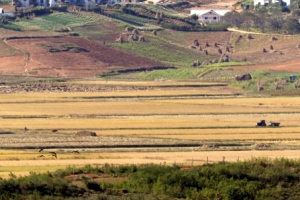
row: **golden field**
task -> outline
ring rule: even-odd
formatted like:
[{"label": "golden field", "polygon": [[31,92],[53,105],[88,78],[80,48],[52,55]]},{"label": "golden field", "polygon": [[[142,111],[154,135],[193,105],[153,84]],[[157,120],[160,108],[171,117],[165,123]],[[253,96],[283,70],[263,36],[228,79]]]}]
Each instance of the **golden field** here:
[{"label": "golden field", "polygon": [[[35,93],[0,94],[0,130],[10,131],[14,133],[9,135],[2,134],[0,140],[5,148],[21,147],[25,148],[29,146],[34,149],[28,150],[0,150],[0,177],[7,177],[11,171],[17,175],[27,175],[30,171],[41,172],[50,171],[69,166],[113,164],[145,164],[150,163],[163,164],[200,165],[206,163],[208,158],[210,162],[220,162],[224,156],[226,161],[234,161],[259,157],[284,157],[297,159],[300,151],[300,124],[300,97],[261,97],[255,98],[235,96],[233,92],[212,87],[203,87],[203,82],[200,87],[188,88],[172,88],[164,89],[158,88],[146,90],[131,90],[92,92],[69,92]],[[96,148],[92,146],[127,144],[133,145],[141,144],[145,145],[191,143],[200,145],[186,148],[177,147],[130,148],[116,148],[112,149]],[[146,86],[158,87],[161,83],[117,82],[79,81],[75,84],[99,85]],[[72,134],[80,130],[88,130],[97,132],[97,138],[76,138]],[[280,127],[255,127],[256,122],[264,118],[266,122],[277,121],[281,123]],[[265,149],[257,149],[250,146],[258,143],[267,143],[272,147]],[[206,148],[200,148],[203,144],[220,144],[218,149]],[[54,149],[47,149],[39,154],[38,149],[44,145],[47,145]],[[80,150],[80,154],[74,154],[70,153],[72,145],[76,149]],[[49,155],[49,151],[54,151],[58,153],[57,159]],[[52,134],[51,129],[57,129],[58,133]],[[166,84],[175,85],[180,83],[162,83],[165,87]],[[205,94],[216,95],[213,97],[205,97]],[[25,127],[29,128],[28,132],[23,132]],[[44,158],[36,158],[43,153]],[[60,150],[65,144],[67,149]],[[60,148],[55,148],[56,144]]]}]

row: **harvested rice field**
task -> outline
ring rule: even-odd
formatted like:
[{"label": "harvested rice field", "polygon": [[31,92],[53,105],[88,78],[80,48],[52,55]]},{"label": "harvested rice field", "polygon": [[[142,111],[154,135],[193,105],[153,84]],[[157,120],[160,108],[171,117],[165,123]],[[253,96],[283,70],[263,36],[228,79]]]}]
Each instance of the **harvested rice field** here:
[{"label": "harvested rice field", "polygon": [[[276,157],[299,158],[300,144],[300,99],[296,97],[247,97],[225,85],[218,85],[214,83],[192,84],[186,83],[153,83],[147,87],[148,82],[84,81],[76,81],[69,83],[62,83],[71,87],[76,87],[84,85],[88,87],[101,87],[102,90],[73,92],[60,90],[58,91],[28,92],[12,90],[6,94],[0,94],[0,141],[1,145],[0,156],[0,177],[8,177],[10,172],[14,172],[18,175],[25,175],[32,171],[40,172],[56,170],[60,167],[90,165],[117,164],[146,164],[150,163],[163,164],[200,165],[208,162],[233,161],[248,159],[255,157]],[[281,122],[279,127],[256,127],[256,122],[263,119],[269,121]],[[77,136],[77,132],[83,130],[95,132],[97,136],[83,135]],[[55,152],[57,157],[52,156],[49,152]]]}]

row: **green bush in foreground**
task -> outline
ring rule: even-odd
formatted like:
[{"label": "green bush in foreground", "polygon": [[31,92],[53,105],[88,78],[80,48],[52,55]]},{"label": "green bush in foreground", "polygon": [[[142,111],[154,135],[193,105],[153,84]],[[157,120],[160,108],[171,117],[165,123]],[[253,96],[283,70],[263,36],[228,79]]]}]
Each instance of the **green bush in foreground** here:
[{"label": "green bush in foreground", "polygon": [[[290,160],[282,158],[273,160],[264,158],[257,158],[249,161],[229,163],[224,162],[196,167],[193,167],[187,170],[182,170],[178,165],[168,166],[151,165],[146,167],[128,166],[116,166],[107,164],[101,167],[98,166],[94,167],[89,165],[75,170],[72,167],[52,173],[37,174],[33,173],[25,177],[17,177],[12,174],[10,179],[0,179],[0,199],[104,199],[137,199],[133,197],[138,195],[138,199],[193,199],[197,200],[202,199],[241,199],[245,200],[260,199],[297,199],[300,195],[300,160]],[[75,173],[86,174],[110,175],[113,177],[124,176],[129,177],[123,181],[115,183],[107,183],[96,179],[82,178],[83,186],[80,187],[73,184],[70,179],[64,177]],[[128,194],[123,197],[120,191]]]}]

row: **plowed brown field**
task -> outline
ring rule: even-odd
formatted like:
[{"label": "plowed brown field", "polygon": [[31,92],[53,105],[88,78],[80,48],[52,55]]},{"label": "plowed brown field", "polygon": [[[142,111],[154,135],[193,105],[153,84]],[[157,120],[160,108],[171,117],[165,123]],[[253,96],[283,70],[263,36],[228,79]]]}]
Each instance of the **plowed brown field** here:
[{"label": "plowed brown field", "polygon": [[[163,66],[162,63],[145,58],[120,51],[113,48],[84,39],[71,37],[64,37],[60,38],[46,38],[20,39],[8,40],[8,43],[19,49],[29,53],[29,58],[26,62],[26,56],[0,58],[1,66],[0,70],[2,73],[13,74],[29,74],[41,76],[66,77],[93,77],[100,73],[107,72],[117,69],[131,69],[144,67],[146,68],[156,66]],[[71,51],[50,52],[45,48],[40,45],[57,46],[57,44],[71,44],[89,51],[89,52],[82,51],[78,53]]]}]

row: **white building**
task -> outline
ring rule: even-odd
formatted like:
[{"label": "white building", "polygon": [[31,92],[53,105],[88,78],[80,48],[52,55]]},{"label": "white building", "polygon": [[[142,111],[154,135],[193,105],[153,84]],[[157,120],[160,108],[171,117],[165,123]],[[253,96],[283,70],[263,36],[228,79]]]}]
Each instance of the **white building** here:
[{"label": "white building", "polygon": [[15,16],[15,12],[13,11],[12,13],[11,11],[9,12],[6,11],[2,8],[0,8],[0,18],[1,20],[3,16],[7,16],[14,17]]},{"label": "white building", "polygon": [[198,17],[198,21],[203,22],[212,23],[216,22],[220,22],[221,21],[221,17],[225,15],[227,12],[231,12],[231,10],[191,10],[190,13],[192,15],[196,14]]},{"label": "white building", "polygon": [[[259,5],[257,4],[264,5],[269,5],[276,4],[276,3],[280,4],[281,2],[280,0],[254,0],[254,6]],[[288,6],[294,1],[292,0],[282,0],[282,2],[287,3],[285,4]]]}]

